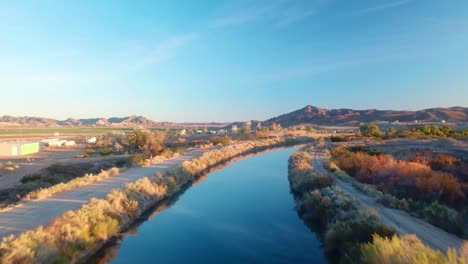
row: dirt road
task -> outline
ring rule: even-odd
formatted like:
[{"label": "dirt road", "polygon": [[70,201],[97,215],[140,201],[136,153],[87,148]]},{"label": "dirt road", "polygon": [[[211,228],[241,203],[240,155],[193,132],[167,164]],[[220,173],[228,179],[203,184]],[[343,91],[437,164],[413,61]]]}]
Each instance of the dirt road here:
[{"label": "dirt road", "polygon": [[41,225],[44,226],[49,224],[56,218],[69,210],[76,210],[92,198],[102,198],[112,190],[116,188],[121,188],[125,184],[147,176],[151,176],[158,172],[182,163],[183,161],[191,159],[201,154],[204,150],[194,149],[179,157],[170,159],[147,167],[133,168],[127,170],[117,175],[90,185],[84,186],[52,196],[46,199],[28,202],[22,205],[0,213],[0,238],[12,234],[17,235],[25,231],[33,229]]},{"label": "dirt road", "polygon": [[130,155],[115,155],[84,158],[76,158],[76,154],[81,154],[84,150],[84,148],[79,146],[72,149],[55,149],[49,150],[29,156],[29,160],[24,158],[18,158],[14,159],[1,157],[0,160],[4,162],[7,160],[11,161],[15,164],[19,164],[20,168],[12,172],[0,176],[0,190],[10,188],[21,183],[19,182],[24,176],[36,173],[54,164],[72,164],[96,162],[111,160],[116,160],[130,157]]},{"label": "dirt road", "polygon": [[[379,203],[373,198],[361,192],[353,187],[351,183],[343,181],[336,177],[336,187],[346,193],[357,199],[364,207],[376,210],[385,224],[394,228],[401,234],[415,234],[427,245],[435,249],[445,252],[449,248],[453,248],[460,249],[460,248],[464,241],[456,236],[446,232],[418,218],[414,217],[403,211],[395,209],[388,208]],[[323,165],[326,159],[325,155],[320,151],[312,151],[313,157],[312,164],[317,171],[326,173],[327,172]]]}]

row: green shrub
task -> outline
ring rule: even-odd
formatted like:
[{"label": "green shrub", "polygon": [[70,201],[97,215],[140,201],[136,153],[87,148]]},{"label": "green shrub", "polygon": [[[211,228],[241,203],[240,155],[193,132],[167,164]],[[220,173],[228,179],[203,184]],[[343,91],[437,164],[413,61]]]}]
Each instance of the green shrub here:
[{"label": "green shrub", "polygon": [[330,138],[331,142],[342,142],[346,141],[346,140],[344,136],[337,135],[339,136],[331,136]]},{"label": "green shrub", "polygon": [[460,222],[459,214],[457,211],[435,201],[428,206],[424,207],[422,211],[422,216],[430,223],[452,233],[459,234],[459,235],[463,234],[463,230],[462,225]]},{"label": "green shrub", "polygon": [[360,131],[362,135],[366,136],[370,136],[378,138],[380,138],[384,136],[384,134],[380,129],[377,124],[373,123],[369,123],[371,124],[365,124],[360,126]]}]

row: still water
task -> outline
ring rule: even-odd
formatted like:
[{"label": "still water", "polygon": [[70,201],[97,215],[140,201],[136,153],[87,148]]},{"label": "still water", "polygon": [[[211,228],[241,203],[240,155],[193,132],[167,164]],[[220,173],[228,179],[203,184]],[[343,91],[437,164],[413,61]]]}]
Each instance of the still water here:
[{"label": "still water", "polygon": [[317,236],[305,227],[295,211],[293,198],[290,192],[287,176],[287,160],[296,149],[282,149],[251,157],[235,162],[220,170],[209,174],[205,180],[187,190],[179,199],[167,208],[159,208],[153,216],[126,234],[118,244],[107,249],[97,262],[126,263],[326,263],[323,251]]}]

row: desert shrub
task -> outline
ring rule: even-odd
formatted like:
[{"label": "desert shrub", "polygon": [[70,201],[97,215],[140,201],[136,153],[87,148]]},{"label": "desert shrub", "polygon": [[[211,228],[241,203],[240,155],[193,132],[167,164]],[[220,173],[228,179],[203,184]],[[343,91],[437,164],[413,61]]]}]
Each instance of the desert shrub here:
[{"label": "desert shrub", "polygon": [[422,211],[422,216],[430,223],[434,225],[456,234],[462,234],[463,232],[462,227],[462,223],[460,223],[459,213],[457,211],[435,201],[428,206],[424,207]]},{"label": "desert shrub", "polygon": [[120,168],[114,167],[106,171],[102,171],[98,174],[95,175],[91,174],[86,174],[82,177],[78,177],[66,183],[62,183],[56,184],[46,188],[45,187],[28,192],[23,198],[25,200],[32,200],[45,198],[57,193],[66,191],[74,189],[78,187],[90,184],[119,174]]},{"label": "desert shrub", "polygon": [[380,203],[390,208],[393,208],[402,210],[406,211],[411,212],[410,208],[410,204],[408,202],[405,198],[401,199],[399,199],[392,195],[388,194],[383,194],[378,200]]},{"label": "desert shrub", "polygon": [[371,124],[365,124],[360,126],[360,131],[362,135],[366,136],[370,136],[380,138],[384,136],[384,134],[380,129],[377,124],[373,123],[369,123]]},{"label": "desert shrub", "polygon": [[228,136],[223,136],[225,137],[215,137],[210,140],[214,145],[220,145],[225,146],[229,144],[232,140],[233,139]]},{"label": "desert shrub", "polygon": [[365,153],[372,156],[376,156],[385,154],[385,153],[381,151],[376,149],[363,146],[351,146],[346,149],[354,153],[360,152]]},{"label": "desert shrub", "polygon": [[335,135],[330,137],[331,142],[342,142],[346,141],[345,137],[343,136],[339,136],[339,135],[337,136]]},{"label": "desert shrub", "polygon": [[465,160],[461,160],[454,156],[443,154],[438,154],[434,156],[430,152],[429,154],[425,153],[425,154],[421,153],[417,153],[409,160],[411,161],[420,163],[426,165],[428,165],[431,169],[439,171],[447,172],[457,177],[461,182],[468,183],[468,162]]},{"label": "desert shrub", "polygon": [[[356,200],[333,187],[333,178],[329,175],[323,176],[316,173],[310,164],[311,156],[307,153],[303,151],[297,151],[289,158],[288,167],[289,177],[291,189],[296,198],[296,206],[299,215],[309,227],[313,228],[317,226],[324,230],[323,235],[324,244],[327,255],[333,261],[341,263],[354,263],[354,259],[359,259],[360,255],[360,244],[372,241],[372,235],[376,233],[385,236],[390,236],[396,233],[393,229],[385,227],[380,221],[377,213],[362,209]],[[319,183],[322,177],[324,180],[324,184]]]},{"label": "desert shrub", "polygon": [[356,259],[359,259],[361,254],[360,250],[361,244],[371,242],[374,234],[385,237],[389,237],[395,234],[394,230],[383,225],[374,215],[364,211],[360,211],[357,217],[348,221],[337,221],[330,226],[325,235],[325,249],[328,254],[334,256],[340,256],[341,260],[340,263],[354,263]]},{"label": "desert shrub", "polygon": [[423,200],[428,202],[441,201],[447,204],[455,207],[459,207],[464,204],[466,198],[461,184],[452,174],[438,171],[434,171],[426,165],[419,163],[395,160],[391,155],[383,155],[373,156],[363,152],[358,152],[354,153],[345,149],[336,149],[332,151],[332,160],[341,169],[361,182],[376,185],[378,189],[384,192],[390,193],[400,198],[409,198]]},{"label": "desert shrub", "polygon": [[144,160],[146,159],[144,155],[142,154],[134,154],[132,155],[131,155],[129,159],[131,163],[140,164],[140,165],[143,164]]},{"label": "desert shrub", "polygon": [[468,254],[464,253],[458,254],[455,249],[449,249],[446,255],[439,251],[436,251],[425,245],[414,235],[407,235],[400,237],[396,235],[391,238],[384,238],[378,235],[374,235],[373,242],[365,245],[361,248],[362,263],[375,264],[373,263],[390,264],[442,264],[450,263],[457,264],[464,264],[468,263]]},{"label": "desert shrub", "polygon": [[339,169],[337,165],[333,162],[331,160],[327,160],[325,164],[324,163],[325,168],[331,172],[337,172]]},{"label": "desert shrub", "polygon": [[46,197],[56,193],[72,189],[83,185],[92,183],[98,180],[117,174],[120,169],[113,167],[121,161],[126,159],[117,159],[97,163],[93,162],[80,163],[76,164],[54,164],[37,173],[24,176],[21,180],[21,184],[11,188],[0,190],[0,207],[6,207],[24,200],[38,199]]},{"label": "desert shrub", "polygon": [[[414,162],[398,161],[388,155],[373,156],[359,151],[354,153],[344,148],[332,150],[332,161],[355,178],[358,182],[351,180],[356,188],[370,195],[386,206],[404,210],[425,219],[432,224],[452,233],[464,236],[468,227],[468,221],[464,221],[461,212],[467,211],[465,203],[466,199],[464,185],[460,184],[459,180],[449,173],[438,171],[433,171],[427,164]],[[443,158],[445,163],[450,159]]]},{"label": "desert shrub", "polygon": [[313,171],[311,163],[311,156],[307,152],[300,151],[296,152],[289,158],[288,163],[289,176],[291,184],[291,190],[297,194],[302,194],[315,189],[319,189],[331,186],[334,182],[334,178],[332,176],[328,175],[319,174]]},{"label": "desert shrub", "polygon": [[437,125],[426,125],[408,129],[402,130],[397,132],[397,136],[404,138],[444,138],[448,137],[459,138],[463,138],[468,137],[468,129],[460,130],[454,130],[453,128],[446,125],[439,126]]}]

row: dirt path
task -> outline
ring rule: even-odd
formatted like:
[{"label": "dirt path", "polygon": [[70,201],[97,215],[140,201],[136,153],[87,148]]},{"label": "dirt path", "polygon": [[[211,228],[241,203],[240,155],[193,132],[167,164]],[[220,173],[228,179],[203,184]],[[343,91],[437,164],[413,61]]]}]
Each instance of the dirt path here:
[{"label": "dirt path", "polygon": [[[460,249],[460,248],[464,241],[456,236],[446,232],[418,218],[414,217],[403,211],[395,209],[388,208],[379,203],[373,198],[361,192],[353,187],[351,183],[343,181],[336,177],[336,187],[342,191],[350,195],[358,200],[362,206],[376,210],[384,223],[396,229],[401,234],[415,234],[427,245],[435,249],[445,252],[449,248],[453,248]],[[313,156],[312,164],[317,171],[327,173],[327,172],[323,165],[327,157],[320,151],[312,152]]]},{"label": "dirt path", "polygon": [[199,149],[194,149],[179,157],[145,167],[136,168],[132,168],[110,178],[85,186],[79,187],[75,189],[57,194],[43,200],[31,201],[6,211],[0,213],[0,238],[12,234],[17,235],[25,231],[33,229],[41,225],[46,226],[59,216],[69,210],[76,210],[92,198],[102,198],[112,190],[116,188],[121,188],[127,183],[148,176],[153,176],[156,172],[164,170],[200,155],[204,151]]}]

